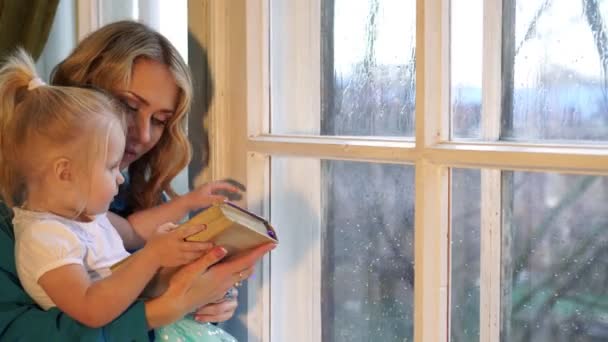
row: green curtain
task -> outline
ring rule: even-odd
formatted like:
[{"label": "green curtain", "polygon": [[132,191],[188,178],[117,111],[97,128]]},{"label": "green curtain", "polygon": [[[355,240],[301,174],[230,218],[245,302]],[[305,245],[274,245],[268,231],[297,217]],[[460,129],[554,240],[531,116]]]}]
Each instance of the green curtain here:
[{"label": "green curtain", "polygon": [[20,46],[24,48],[37,60],[44,48],[55,15],[59,0],[0,0],[0,58],[11,52],[17,47]]}]

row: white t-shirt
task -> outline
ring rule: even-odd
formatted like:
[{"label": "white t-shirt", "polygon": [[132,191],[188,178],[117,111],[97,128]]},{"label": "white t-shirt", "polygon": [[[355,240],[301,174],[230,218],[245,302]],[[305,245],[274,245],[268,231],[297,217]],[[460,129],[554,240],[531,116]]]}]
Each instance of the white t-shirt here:
[{"label": "white t-shirt", "polygon": [[108,219],[106,214],[99,215],[91,222],[79,222],[71,220],[49,213],[35,212],[18,208],[14,208],[15,215],[13,221],[15,236],[15,255],[17,272],[22,285],[28,294],[45,310],[55,306],[53,302],[38,283],[39,278],[47,272],[56,268],[70,264],[80,264],[86,269],[92,281],[99,280],[111,274],[110,266],[130,255],[125,249],[121,238]]}]

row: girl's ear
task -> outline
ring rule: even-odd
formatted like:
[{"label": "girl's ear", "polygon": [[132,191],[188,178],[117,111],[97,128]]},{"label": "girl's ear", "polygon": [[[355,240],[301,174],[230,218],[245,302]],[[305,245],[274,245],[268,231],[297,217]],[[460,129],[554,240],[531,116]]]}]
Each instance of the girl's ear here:
[{"label": "girl's ear", "polygon": [[54,175],[57,180],[71,182],[73,179],[72,162],[68,159],[63,157],[58,159],[54,162],[53,167]]}]

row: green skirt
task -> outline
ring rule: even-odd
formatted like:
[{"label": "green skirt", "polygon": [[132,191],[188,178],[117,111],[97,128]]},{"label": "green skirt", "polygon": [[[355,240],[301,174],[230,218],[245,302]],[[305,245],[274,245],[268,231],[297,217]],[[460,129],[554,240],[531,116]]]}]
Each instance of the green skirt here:
[{"label": "green skirt", "polygon": [[164,341],[173,342],[238,342],[234,337],[222,329],[210,323],[200,323],[189,317],[186,317],[172,324],[156,329],[155,334],[155,341],[164,342]]}]

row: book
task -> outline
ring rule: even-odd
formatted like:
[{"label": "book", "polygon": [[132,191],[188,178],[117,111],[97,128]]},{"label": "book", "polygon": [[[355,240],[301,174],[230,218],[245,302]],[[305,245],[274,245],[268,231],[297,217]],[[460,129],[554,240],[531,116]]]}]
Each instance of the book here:
[{"label": "book", "polygon": [[276,232],[269,222],[263,218],[247,210],[229,202],[225,202],[211,206],[199,213],[176,229],[180,229],[194,225],[206,224],[207,228],[200,232],[186,238],[187,241],[212,242],[216,245],[224,247],[228,251],[228,256],[269,242],[278,243]]},{"label": "book", "polygon": [[[265,243],[278,243],[276,232],[269,222],[265,219],[247,210],[229,202],[225,202],[211,206],[205,209],[191,218],[186,222],[174,229],[183,229],[189,226],[204,224],[206,225],[206,229],[186,238],[187,241],[212,242],[216,245],[224,247],[227,251],[227,257],[252,248],[256,247]],[[128,260],[128,257],[109,267],[112,271]]]}]

